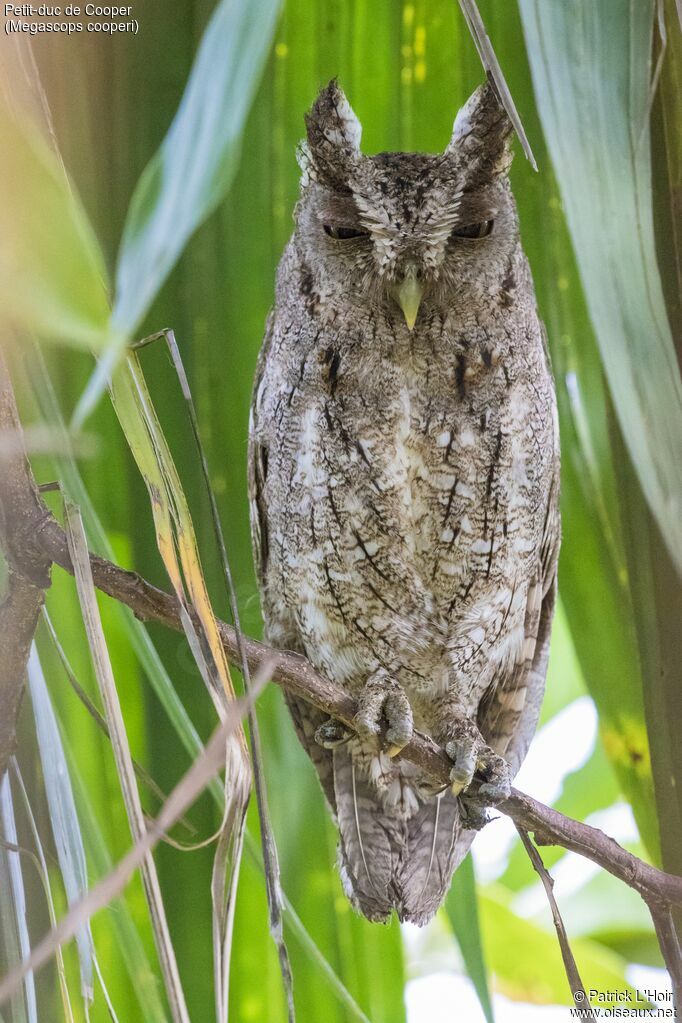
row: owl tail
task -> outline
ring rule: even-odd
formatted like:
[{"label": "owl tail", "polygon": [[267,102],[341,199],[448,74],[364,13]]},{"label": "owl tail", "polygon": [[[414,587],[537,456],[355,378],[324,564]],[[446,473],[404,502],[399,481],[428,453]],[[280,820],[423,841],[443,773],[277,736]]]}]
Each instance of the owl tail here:
[{"label": "owl tail", "polygon": [[[345,890],[354,907],[372,921],[385,921],[395,908],[400,920],[424,924],[432,917],[444,899],[454,871],[465,855],[473,838],[473,833],[461,829],[457,801],[449,790],[421,801],[414,798],[411,813],[403,807],[391,806],[367,774],[366,757],[362,763],[349,745],[334,751],[333,758],[335,799],[340,836],[339,855],[340,871]],[[394,785],[403,783],[400,767],[394,764],[391,769]]]}]

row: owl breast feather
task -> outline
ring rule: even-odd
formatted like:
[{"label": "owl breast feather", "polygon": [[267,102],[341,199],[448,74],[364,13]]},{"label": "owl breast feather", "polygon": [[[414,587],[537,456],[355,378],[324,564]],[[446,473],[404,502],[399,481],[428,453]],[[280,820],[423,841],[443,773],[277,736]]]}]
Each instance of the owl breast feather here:
[{"label": "owl breast feather", "polygon": [[278,316],[256,399],[260,434],[268,450],[264,495],[269,525],[267,585],[272,598],[296,625],[309,658],[336,681],[354,690],[379,666],[387,667],[414,694],[417,704],[453,685],[465,686],[473,709],[499,667],[521,655],[525,606],[542,539],[554,448],[552,391],[537,321],[522,322],[514,339],[508,328],[458,331],[453,323],[428,323],[408,335],[368,321],[350,324],[345,335],[337,323],[291,331],[284,316]]}]

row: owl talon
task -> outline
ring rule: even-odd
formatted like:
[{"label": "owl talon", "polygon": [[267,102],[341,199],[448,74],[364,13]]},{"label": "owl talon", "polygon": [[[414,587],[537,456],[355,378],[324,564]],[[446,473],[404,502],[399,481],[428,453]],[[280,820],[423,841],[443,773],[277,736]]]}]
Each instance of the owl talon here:
[{"label": "owl talon", "polygon": [[454,765],[450,773],[451,788],[454,795],[459,796],[469,788],[476,775],[482,783],[476,793],[477,801],[483,806],[493,806],[507,798],[511,790],[511,779],[508,763],[487,745],[473,722],[463,719],[450,728],[450,738],[444,749]]},{"label": "owl talon", "polygon": [[451,787],[453,794],[457,796],[468,788],[472,782],[477,765],[477,761],[482,740],[477,728],[467,718],[457,722],[451,730],[451,737],[444,747],[448,756],[453,762],[453,766],[450,772]]},{"label": "owl talon", "polygon": [[495,806],[509,798],[511,791],[511,777],[509,765],[505,759],[489,749],[487,755],[483,762],[482,767],[477,768],[477,776],[483,780],[477,792],[477,799],[489,806]]},{"label": "owl talon", "polygon": [[332,750],[341,746],[348,742],[354,733],[348,727],[341,722],[333,718],[330,718],[318,727],[314,737],[316,742],[325,749]]},{"label": "owl talon", "polygon": [[413,728],[413,717],[411,707],[406,695],[398,683],[385,673],[381,672],[369,678],[358,697],[359,709],[354,719],[354,725],[360,738],[371,738],[380,735],[382,727],[382,717],[388,724],[384,739],[384,748],[390,757],[396,756],[412,738]]}]

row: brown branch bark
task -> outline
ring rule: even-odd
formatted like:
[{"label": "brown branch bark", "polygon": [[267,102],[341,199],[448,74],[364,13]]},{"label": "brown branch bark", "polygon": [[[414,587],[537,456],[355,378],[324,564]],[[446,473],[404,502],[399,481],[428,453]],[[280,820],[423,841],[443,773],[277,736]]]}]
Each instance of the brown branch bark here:
[{"label": "brown branch bark", "polygon": [[0,446],[0,543],[8,568],[8,584],[0,608],[0,780],[4,775],[10,757],[15,751],[17,723],[25,685],[25,672],[28,655],[49,580],[51,560],[35,542],[32,532],[44,516],[45,510],[31,473],[23,446],[21,427],[5,358],[0,348],[0,437],[9,438],[9,443]]},{"label": "brown branch bark", "polygon": [[565,926],[553,891],[554,881],[545,867],[540,855],[526,830],[517,826],[517,830],[522,843],[536,872],[539,876],[548,899],[567,977],[570,985],[576,1008],[583,1014],[582,1018],[594,1021],[594,1017],[569,942]]},{"label": "brown branch bark", "polygon": [[16,728],[23,696],[26,665],[44,597],[44,590],[11,570],[6,597],[0,607],[0,780],[3,776],[16,747]]},{"label": "brown branch bark", "polygon": [[682,1003],[682,950],[680,946],[680,939],[675,923],[673,911],[668,903],[659,904],[651,902],[649,907],[660,948],[672,982],[674,1002],[675,1006],[678,1011]]}]

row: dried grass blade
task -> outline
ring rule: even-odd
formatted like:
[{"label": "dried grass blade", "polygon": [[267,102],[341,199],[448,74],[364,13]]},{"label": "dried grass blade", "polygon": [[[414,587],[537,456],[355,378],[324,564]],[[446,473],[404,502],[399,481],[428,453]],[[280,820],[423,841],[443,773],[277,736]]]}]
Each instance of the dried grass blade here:
[{"label": "dried grass blade", "polygon": [[[27,666],[29,686],[50,820],[67,900],[70,905],[83,895],[88,885],[85,853],[68,769],[56,718],[35,644],[33,643]],[[87,925],[76,935],[83,997],[87,1003],[92,1003],[94,995],[93,965],[94,945],[90,929]]]},{"label": "dried grass blade", "polygon": [[230,709],[225,720],[218,726],[206,747],[173,790],[157,817],[136,841],[134,846],[109,874],[89,890],[88,894],[71,908],[58,924],[35,946],[30,956],[0,982],[0,1006],[13,995],[25,976],[51,959],[57,947],[70,940],[93,915],[121,895],[136,869],[142,868],[151,857],[151,851],[164,834],[193,803],[224,764],[226,744],[238,729],[248,701],[237,701]]},{"label": "dried grass blade", "polygon": [[[111,739],[109,727],[104,717],[79,682],[57,635],[47,609],[43,606],[42,615],[54,647],[70,685],[76,695],[98,727],[108,739]],[[133,765],[136,776],[146,787],[162,803],[166,800],[167,796],[153,778],[137,760],[133,759]],[[183,825],[191,833],[196,835],[196,830],[188,820],[182,818],[178,823]]]},{"label": "dried grass blade", "polygon": [[[42,416],[65,441],[64,448],[65,456],[56,460],[63,489],[72,501],[80,507],[86,526],[91,548],[111,561],[115,560],[114,552],[85,488],[76,463],[51,379],[48,374],[40,348],[33,344],[27,363]],[[175,690],[172,682],[144,626],[128,609],[116,603],[115,608],[132,648],[189,756],[195,756],[202,747],[198,734]],[[222,800],[220,783],[213,786],[213,794],[216,801]]]},{"label": "dried grass blade", "polygon": [[[189,507],[172,456],[156,414],[137,355],[132,353],[118,372],[112,384],[112,399],[127,438],[149,491],[156,530],[158,547],[178,599],[183,627],[198,666],[221,719],[225,718],[235,697],[231,675],[205,582]],[[214,866],[212,890],[214,909],[214,956],[216,1000],[219,1023],[227,1019],[227,973],[229,969],[231,928],[241,858],[243,831],[250,790],[251,776],[246,740],[241,726],[230,741],[226,756],[226,824],[218,844]],[[224,900],[219,906],[218,895]]]},{"label": "dried grass blade", "polygon": [[[228,666],[204,580],[191,515],[176,468],[152,403],[137,355],[131,354],[112,381],[112,400],[129,444],[149,491],[156,530],[158,548],[181,607],[184,627],[194,655],[217,707],[224,710],[235,695]],[[246,757],[245,739],[241,739]]]},{"label": "dried grass blade", "polygon": [[[289,1023],[295,1023],[295,1009],[293,995],[293,979],[289,957],[284,937],[282,917],[282,893],[278,853],[268,807],[267,789],[264,776],[262,753],[257,713],[255,707],[247,714],[251,740],[251,755],[260,827],[263,862],[265,872],[270,932],[277,948],[283,985],[286,997]],[[237,645],[246,693],[251,689],[250,671],[244,647],[238,605],[226,545],[214,492],[211,483],[207,459],[201,440],[198,419],[185,369],[173,330],[166,330],[160,333],[165,337],[183,394],[209,500],[215,539],[220,553],[222,568],[235,630]],[[222,850],[219,844],[214,869],[219,868],[218,860]]]},{"label": "dried grass blade", "polygon": [[[139,1007],[139,1019],[147,1023],[168,1023],[168,1016],[162,984],[159,983],[158,970],[150,961],[148,954],[125,898],[120,896],[109,908],[109,922],[114,933],[116,942]],[[111,871],[114,865],[93,808],[91,797],[73,754],[65,742],[65,747],[82,823],[88,858],[97,877],[101,878]]]},{"label": "dried grass blade", "polygon": [[244,793],[239,794],[241,770],[241,764],[234,765],[235,750],[232,744],[228,747],[225,769],[225,794],[226,818],[218,842],[213,864],[211,886],[215,1003],[217,1023],[226,1023],[228,1018],[231,947],[239,865],[241,861],[246,821],[245,814],[240,810]]},{"label": "dried grass blade", "polygon": [[538,170],[537,164],[518,112],[500,65],[486,30],[475,0],[459,0],[459,4],[472,36],[475,45],[485,70],[496,86],[500,99],[513,125],[525,154],[534,170]]},{"label": "dried grass blade", "polygon": [[[7,946],[16,959],[26,963],[31,954],[27,917],[25,893],[21,866],[9,773],[7,771],[0,785],[0,816],[4,840],[15,848],[0,851],[0,878],[4,874],[2,889],[11,895],[0,900],[0,910]],[[32,970],[22,971],[23,987],[23,997],[16,998],[12,1005],[12,1019],[17,1023],[37,1023],[38,1019],[34,978]]]},{"label": "dried grass blade", "polygon": [[[66,529],[80,603],[95,671],[110,730],[115,760],[132,835],[136,842],[142,842],[146,832],[144,817],[135,780],[131,754],[128,744],[123,717],[101,622],[91,570],[87,545],[81,517],[77,509],[67,502],[65,506]],[[169,932],[155,864],[152,855],[148,854],[141,860],[141,871],[167,994],[173,1017],[176,1023],[190,1023],[176,960]]]}]

